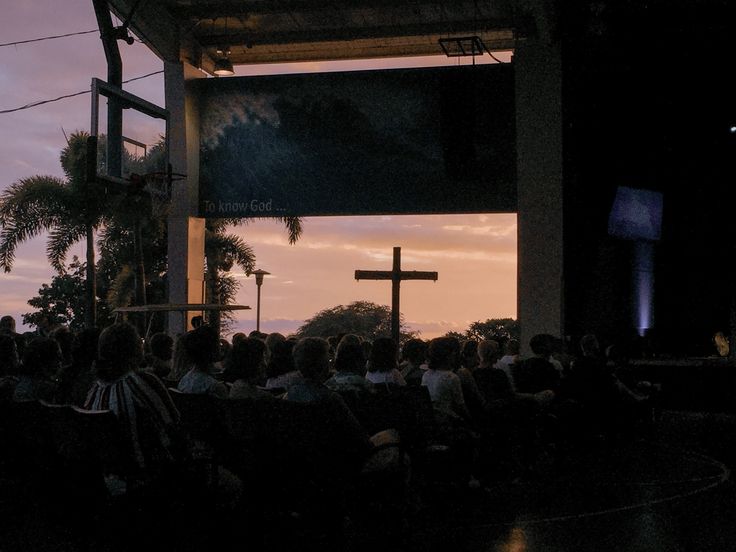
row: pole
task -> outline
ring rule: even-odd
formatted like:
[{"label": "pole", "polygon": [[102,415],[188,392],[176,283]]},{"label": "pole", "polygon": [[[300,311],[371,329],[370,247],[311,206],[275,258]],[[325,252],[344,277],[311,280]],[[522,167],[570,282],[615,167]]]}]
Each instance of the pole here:
[{"label": "pole", "polygon": [[400,293],[401,271],[401,247],[394,247],[393,250],[392,288],[391,332],[391,335],[398,347],[400,334]]},{"label": "pole", "polygon": [[260,323],[261,301],[261,283],[257,283],[257,318],[256,331],[260,333]]}]

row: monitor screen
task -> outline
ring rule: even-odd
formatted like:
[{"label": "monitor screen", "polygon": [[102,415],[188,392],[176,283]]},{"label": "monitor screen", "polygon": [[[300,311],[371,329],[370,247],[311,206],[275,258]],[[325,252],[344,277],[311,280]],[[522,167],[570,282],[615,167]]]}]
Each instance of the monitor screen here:
[{"label": "monitor screen", "polygon": [[608,221],[608,232],[611,236],[624,239],[656,241],[660,239],[661,233],[663,201],[662,193],[650,190],[619,186],[617,190]]}]

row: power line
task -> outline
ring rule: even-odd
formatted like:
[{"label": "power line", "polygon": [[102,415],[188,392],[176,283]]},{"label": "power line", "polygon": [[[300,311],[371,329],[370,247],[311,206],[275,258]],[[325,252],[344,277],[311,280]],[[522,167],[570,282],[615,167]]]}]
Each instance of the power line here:
[{"label": "power line", "polygon": [[14,46],[22,44],[37,42],[54,39],[62,38],[99,32],[99,29],[92,29],[92,30],[70,33],[59,35],[43,37],[19,41],[0,44],[0,47],[10,46]]},{"label": "power line", "polygon": [[[6,114],[28,109],[42,105],[85,94],[90,93],[90,90],[86,90],[60,96],[52,99],[36,101],[20,107],[3,110],[0,110],[0,114]],[[158,74],[163,73],[163,70],[157,71],[123,81],[123,83],[127,83],[139,80]]]}]

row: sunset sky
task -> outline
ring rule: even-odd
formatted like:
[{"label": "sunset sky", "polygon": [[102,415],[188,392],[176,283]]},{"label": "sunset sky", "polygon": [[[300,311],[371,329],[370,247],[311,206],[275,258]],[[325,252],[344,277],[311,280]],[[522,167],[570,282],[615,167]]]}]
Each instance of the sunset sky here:
[{"label": "sunset sky", "polygon": [[[470,322],[491,317],[516,317],[516,215],[474,215],[306,218],[304,235],[296,245],[288,246],[283,228],[271,221],[261,220],[234,229],[253,247],[260,267],[272,273],[262,287],[262,330],[288,333],[321,309],[362,299],[389,305],[390,283],[353,280],[354,269],[390,269],[392,246],[402,246],[403,269],[438,270],[439,282],[406,282],[402,287],[402,311],[410,328],[419,331],[425,338],[465,329]],[[106,78],[105,58],[97,32],[73,37],[0,48],[0,111],[89,89],[91,77]],[[90,129],[90,96],[86,94],[18,112],[0,115],[0,191],[22,177],[40,174],[62,176],[58,156],[65,143],[64,133]],[[97,28],[91,0],[38,0],[13,2],[6,6],[0,24],[0,44]],[[0,275],[0,314],[13,314],[20,325],[20,314],[30,310],[26,303],[53,274],[44,257],[45,236],[20,246],[12,273]],[[120,42],[125,80],[163,69],[162,62],[139,43],[129,46]],[[385,61],[267,67],[236,67],[236,75],[266,73],[390,67],[406,63]],[[163,106],[163,78],[160,74],[125,85],[126,90]],[[143,121],[126,119],[125,135],[151,145],[160,129]],[[235,275],[244,281],[237,301],[255,307],[255,282],[241,273]],[[234,331],[254,329],[255,310],[238,312]],[[448,63],[445,57],[421,61],[422,65]],[[81,243],[70,252],[84,257]]]}]

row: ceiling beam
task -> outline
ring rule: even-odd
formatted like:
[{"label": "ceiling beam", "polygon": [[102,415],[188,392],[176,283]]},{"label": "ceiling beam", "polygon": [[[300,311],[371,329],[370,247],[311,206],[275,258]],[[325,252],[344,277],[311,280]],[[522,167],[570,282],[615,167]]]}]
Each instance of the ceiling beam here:
[{"label": "ceiling beam", "polygon": [[392,25],[369,27],[346,27],[330,29],[285,31],[270,32],[266,31],[259,31],[235,32],[224,34],[201,35],[196,38],[202,46],[237,45],[270,45],[335,41],[346,41],[364,39],[381,39],[408,36],[444,35],[461,33],[478,35],[487,32],[501,32],[506,31],[513,33],[508,22],[496,20],[485,20],[483,21],[463,21],[443,23],[404,25]]}]

